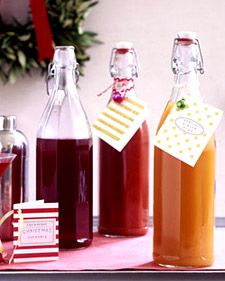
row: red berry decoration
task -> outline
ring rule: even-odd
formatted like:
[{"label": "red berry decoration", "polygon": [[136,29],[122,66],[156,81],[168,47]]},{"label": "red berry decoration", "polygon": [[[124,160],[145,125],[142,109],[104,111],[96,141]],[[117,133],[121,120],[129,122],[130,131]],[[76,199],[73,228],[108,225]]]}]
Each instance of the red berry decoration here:
[{"label": "red berry decoration", "polygon": [[124,99],[122,95],[118,92],[115,92],[112,97],[114,101],[118,103],[122,103],[123,99]]}]

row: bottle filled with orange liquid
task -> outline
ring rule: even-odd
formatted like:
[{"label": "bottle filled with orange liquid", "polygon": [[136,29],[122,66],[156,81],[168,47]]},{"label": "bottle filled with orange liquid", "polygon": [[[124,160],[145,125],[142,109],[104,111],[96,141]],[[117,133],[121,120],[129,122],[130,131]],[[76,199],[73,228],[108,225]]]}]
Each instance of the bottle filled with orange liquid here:
[{"label": "bottle filled with orange liquid", "polygon": [[[213,262],[213,240],[214,218],[214,187],[215,165],[215,141],[213,136],[208,143],[194,167],[192,167],[156,147],[154,150],[154,231],[153,254],[154,262],[160,265],[175,267],[202,267],[211,265]],[[172,108],[181,97],[181,93],[184,89],[187,94],[197,98],[201,99],[197,76],[197,72],[203,73],[203,62],[199,42],[196,38],[195,34],[191,32],[180,32],[174,42],[172,58],[172,66],[175,77],[175,86],[171,97],[166,107],[159,123],[158,131]]]},{"label": "bottle filled with orange liquid", "polygon": [[[140,127],[121,152],[118,151],[101,139],[99,145],[99,202],[99,232],[107,236],[138,236],[146,234],[148,227],[148,212],[149,208],[148,201],[149,171],[149,129],[145,120]],[[119,42],[113,50],[111,58],[110,67],[111,75],[114,79],[111,99],[118,103],[122,103],[123,98],[135,96],[134,83],[134,79],[137,75],[137,64],[136,53],[130,42]],[[120,120],[122,125],[123,118],[122,116],[115,117]]]}]

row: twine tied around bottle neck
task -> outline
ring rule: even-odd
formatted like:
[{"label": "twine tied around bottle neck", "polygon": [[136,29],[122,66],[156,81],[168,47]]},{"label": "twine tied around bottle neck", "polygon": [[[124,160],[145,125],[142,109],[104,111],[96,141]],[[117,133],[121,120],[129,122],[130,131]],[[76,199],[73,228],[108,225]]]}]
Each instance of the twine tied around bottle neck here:
[{"label": "twine tied around bottle neck", "polygon": [[109,89],[112,89],[112,98],[115,102],[120,103],[122,103],[125,98],[127,98],[127,93],[134,89],[134,79],[132,78],[114,78],[114,82],[103,91],[96,96],[101,96],[106,93]]}]

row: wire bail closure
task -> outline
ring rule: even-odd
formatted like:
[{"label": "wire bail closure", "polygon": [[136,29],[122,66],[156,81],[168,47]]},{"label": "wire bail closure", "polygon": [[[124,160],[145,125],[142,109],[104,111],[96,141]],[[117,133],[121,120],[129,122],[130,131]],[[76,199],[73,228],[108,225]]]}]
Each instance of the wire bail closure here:
[{"label": "wire bail closure", "polygon": [[190,43],[186,44],[189,45],[193,44],[197,46],[198,51],[198,55],[196,64],[196,68],[202,75],[204,72],[204,63],[203,58],[199,41],[197,38],[193,39],[185,39],[175,38],[174,41],[172,50],[171,65],[172,70],[174,74],[178,74],[179,72],[178,64],[178,60],[176,56],[177,47],[181,45],[180,43],[183,40]]},{"label": "wire bail closure", "polygon": [[[46,76],[46,85],[47,95],[51,95],[50,89],[52,88],[49,85],[51,80],[52,82],[52,79],[55,79],[56,75],[56,64],[53,62],[51,62],[48,66],[48,72]],[[79,74],[78,65],[80,64],[76,63],[75,63],[73,67],[73,75],[74,83],[77,84],[79,79]],[[63,68],[67,68],[65,67],[60,67]]]},{"label": "wire bail closure", "polygon": [[[121,50],[117,48],[113,48],[111,54],[109,69],[110,71],[111,77],[115,77],[117,73],[117,69],[118,67],[115,62],[116,60],[116,53],[118,53],[118,50]],[[138,77],[139,69],[139,65],[136,52],[134,48],[133,47],[126,50],[128,50],[127,52],[131,53],[133,55],[134,61],[133,59],[132,72],[132,76]]]}]

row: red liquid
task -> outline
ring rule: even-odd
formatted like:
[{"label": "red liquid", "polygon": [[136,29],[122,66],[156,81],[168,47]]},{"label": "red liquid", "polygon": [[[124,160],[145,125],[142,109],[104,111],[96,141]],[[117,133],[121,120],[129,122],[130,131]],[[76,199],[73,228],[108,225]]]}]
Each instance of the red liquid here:
[{"label": "red liquid", "polygon": [[121,152],[118,152],[105,142],[100,140],[100,203],[100,219],[99,232],[108,235],[120,235],[129,236],[143,235],[147,232],[148,224],[148,187],[149,183],[148,179],[149,171],[149,138],[147,125],[145,121],[142,126],[133,137]]},{"label": "red liquid", "polygon": [[1,177],[6,169],[10,163],[10,161],[9,160],[5,160],[1,161],[0,159],[0,177]]},{"label": "red liquid", "polygon": [[37,139],[37,199],[43,199],[47,202],[59,202],[59,246],[62,248],[67,248],[82,247],[90,245],[93,236],[92,231],[92,139],[74,140]]},{"label": "red liquid", "polygon": [[[26,173],[25,168],[27,165],[25,164],[26,158],[26,145],[19,140],[19,144],[15,143],[10,151],[11,153],[16,154],[16,156],[13,161],[8,159],[4,161],[11,161],[5,165],[6,170],[3,171],[2,180],[0,185],[1,189],[0,200],[1,204],[0,213],[1,218],[4,214],[13,209],[13,204],[23,202],[27,200],[28,195],[27,193],[28,191],[26,187]],[[13,239],[12,217],[9,217],[0,228],[0,236],[3,241],[8,241]],[[0,167],[1,173],[2,171]]]},{"label": "red liquid", "polygon": [[16,144],[13,146],[12,153],[16,154],[16,156],[12,164],[12,200],[13,204],[28,201],[28,195],[27,180],[26,176],[27,172],[26,170],[28,166],[27,160],[28,162],[26,146],[24,143],[19,145]]}]

